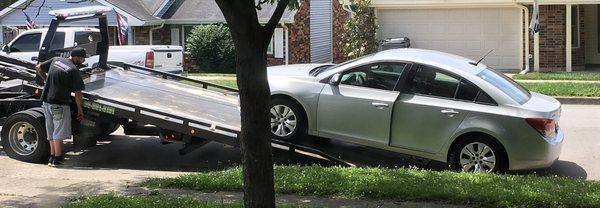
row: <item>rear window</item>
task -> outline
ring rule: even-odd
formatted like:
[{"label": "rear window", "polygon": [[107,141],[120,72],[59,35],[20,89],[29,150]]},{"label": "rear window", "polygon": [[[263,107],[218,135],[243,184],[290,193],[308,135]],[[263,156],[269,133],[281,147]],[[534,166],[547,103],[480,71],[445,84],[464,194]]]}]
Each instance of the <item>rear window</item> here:
[{"label": "rear window", "polygon": [[56,32],[53,39],[52,43],[50,47],[50,50],[62,49],[65,48],[65,33],[63,32]]},{"label": "rear window", "polygon": [[75,33],[74,42],[74,46],[77,46],[85,49],[88,55],[88,57],[92,56],[97,55],[97,45],[101,40],[101,35],[99,32],[93,31],[80,31],[82,32],[77,32]]},{"label": "rear window", "polygon": [[492,69],[485,69],[477,75],[481,78],[487,82],[491,84],[504,93],[519,104],[523,104],[530,99],[531,95],[527,89],[515,82],[511,79],[500,73]]}]

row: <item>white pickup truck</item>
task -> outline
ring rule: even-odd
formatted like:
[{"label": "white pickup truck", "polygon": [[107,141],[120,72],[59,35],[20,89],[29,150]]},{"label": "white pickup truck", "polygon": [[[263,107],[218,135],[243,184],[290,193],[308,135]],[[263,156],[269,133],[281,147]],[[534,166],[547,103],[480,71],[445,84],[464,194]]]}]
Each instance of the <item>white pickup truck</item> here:
[{"label": "white pickup truck", "polygon": [[[109,46],[108,61],[123,62],[136,65],[143,66],[157,70],[173,73],[181,73],[183,70],[183,49],[181,46],[159,45],[135,45],[131,46]],[[37,63],[38,54],[40,46],[46,35],[48,29],[35,29],[28,30],[20,34],[13,40],[2,48],[2,53],[8,56],[35,63]],[[82,45],[91,45],[89,44],[101,40],[100,31],[94,28],[72,27],[63,27],[57,29],[50,50],[66,48]],[[98,62],[98,57],[92,49],[86,48],[89,54],[93,55],[86,60],[87,64],[91,65]]]}]

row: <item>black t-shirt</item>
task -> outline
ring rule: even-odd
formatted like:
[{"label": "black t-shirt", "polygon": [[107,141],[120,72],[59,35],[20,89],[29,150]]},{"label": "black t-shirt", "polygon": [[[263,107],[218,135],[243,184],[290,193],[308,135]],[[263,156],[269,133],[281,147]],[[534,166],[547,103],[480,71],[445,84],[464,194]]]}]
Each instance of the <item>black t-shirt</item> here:
[{"label": "black t-shirt", "polygon": [[79,71],[70,59],[59,57],[57,57],[41,63],[41,67],[42,71],[48,74],[42,95],[42,101],[53,104],[64,105],[70,105],[71,92],[81,91],[85,89],[83,80]]}]

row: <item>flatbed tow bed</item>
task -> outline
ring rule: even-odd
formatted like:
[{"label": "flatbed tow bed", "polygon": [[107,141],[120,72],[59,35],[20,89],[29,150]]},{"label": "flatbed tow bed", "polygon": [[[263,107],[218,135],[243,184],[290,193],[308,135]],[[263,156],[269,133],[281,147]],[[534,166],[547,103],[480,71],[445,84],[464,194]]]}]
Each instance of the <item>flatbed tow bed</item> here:
[{"label": "flatbed tow bed", "polygon": [[[202,146],[210,141],[214,141],[236,147],[238,146],[238,136],[241,128],[237,89],[185,77],[125,63],[109,63],[106,59],[108,51],[108,37],[106,25],[106,15],[111,9],[104,7],[88,7],[84,8],[50,11],[56,16],[52,21],[40,51],[40,62],[56,56],[67,57],[69,49],[45,50],[46,46],[51,44],[54,33],[61,22],[68,22],[86,19],[98,19],[103,40],[92,47],[100,57],[99,62],[93,66],[80,69],[86,88],[83,92],[84,96],[84,122],[74,122],[74,143],[83,148],[95,145],[98,139],[115,131],[119,126],[123,126],[126,135],[158,135],[164,143],[183,143],[180,153],[185,154]],[[2,125],[1,139],[4,149],[9,157],[26,162],[44,162],[49,156],[40,96],[43,87],[40,79],[35,72],[35,64],[0,55],[0,82],[19,80],[11,85],[0,89],[0,114]],[[350,165],[319,150],[273,139],[273,143],[284,146],[291,151],[298,150],[316,155],[344,166]]]}]

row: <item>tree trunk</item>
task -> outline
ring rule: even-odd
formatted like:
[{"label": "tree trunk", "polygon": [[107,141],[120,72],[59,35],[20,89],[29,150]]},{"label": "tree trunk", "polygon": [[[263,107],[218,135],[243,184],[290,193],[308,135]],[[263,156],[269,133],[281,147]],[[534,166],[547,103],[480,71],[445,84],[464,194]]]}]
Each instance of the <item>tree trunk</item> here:
[{"label": "tree trunk", "polygon": [[242,155],[244,187],[244,206],[250,208],[266,208],[275,207],[274,181],[273,174],[273,162],[271,148],[270,121],[269,115],[270,93],[266,69],[266,50],[273,32],[272,28],[266,30],[259,24],[254,0],[216,0],[228,24],[236,50],[236,72],[239,91],[241,111],[241,124],[240,147]]},{"label": "tree trunk", "polygon": [[268,115],[270,99],[270,91],[267,78],[266,69],[266,54],[264,50],[257,50],[257,48],[245,48],[250,50],[239,49],[236,53],[236,57],[237,81],[240,92],[241,116],[241,126],[240,148],[241,148],[244,179],[244,191],[245,207],[274,207],[274,195],[273,164],[271,148],[270,121]]}]

